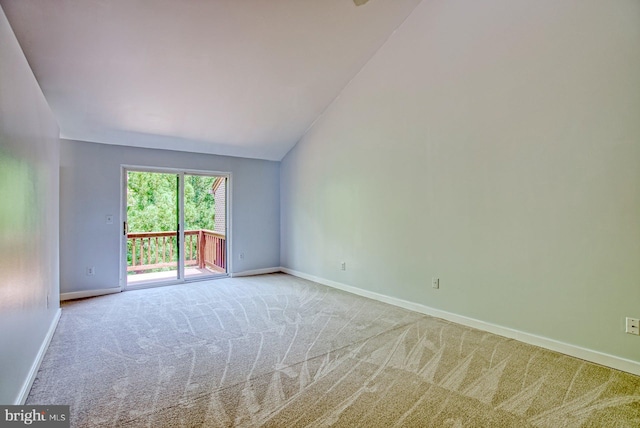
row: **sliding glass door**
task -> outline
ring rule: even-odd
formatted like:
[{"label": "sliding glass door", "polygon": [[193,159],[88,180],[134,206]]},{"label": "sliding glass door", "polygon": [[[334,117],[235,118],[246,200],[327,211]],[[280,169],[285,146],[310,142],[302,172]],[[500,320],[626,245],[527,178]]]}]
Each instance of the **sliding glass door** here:
[{"label": "sliding glass door", "polygon": [[179,240],[179,210],[178,206],[179,178],[177,174],[138,171],[127,171],[126,218],[126,233],[127,285],[139,283],[161,281],[174,281],[178,279],[178,262],[180,253]]},{"label": "sliding glass door", "polygon": [[226,181],[226,177],[190,174],[184,174],[184,181],[185,278],[195,278],[226,273]]},{"label": "sliding glass door", "polygon": [[227,198],[228,176],[179,171],[139,169],[132,167],[123,169],[123,192],[122,281],[127,288],[208,278],[226,274],[227,234]]}]

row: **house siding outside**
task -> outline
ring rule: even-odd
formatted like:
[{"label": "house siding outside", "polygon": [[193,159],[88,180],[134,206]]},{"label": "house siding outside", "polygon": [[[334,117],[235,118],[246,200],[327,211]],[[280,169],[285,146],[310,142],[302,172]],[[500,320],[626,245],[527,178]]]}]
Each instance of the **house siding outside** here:
[{"label": "house siding outside", "polygon": [[215,208],[214,231],[222,234],[226,234],[226,178],[220,177],[214,185],[214,198]]}]

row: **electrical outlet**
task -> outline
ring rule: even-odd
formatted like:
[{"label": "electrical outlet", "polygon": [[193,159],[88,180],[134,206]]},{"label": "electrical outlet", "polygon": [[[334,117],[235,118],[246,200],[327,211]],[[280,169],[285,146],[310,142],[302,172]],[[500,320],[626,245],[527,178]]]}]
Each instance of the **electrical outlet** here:
[{"label": "electrical outlet", "polygon": [[86,275],[89,276],[94,276],[95,274],[95,267],[91,266],[92,267],[87,267],[86,271]]},{"label": "electrical outlet", "polygon": [[637,335],[640,335],[640,320],[638,319],[627,317],[626,320],[626,333]]},{"label": "electrical outlet", "polygon": [[245,256],[243,252],[242,252],[240,253],[239,254],[239,258],[240,260],[244,260]]},{"label": "electrical outlet", "polygon": [[432,288],[437,289],[439,289],[439,278],[433,277],[432,280]]},{"label": "electrical outlet", "polygon": [[340,267],[341,270],[344,271],[346,270],[346,262],[341,262]]}]

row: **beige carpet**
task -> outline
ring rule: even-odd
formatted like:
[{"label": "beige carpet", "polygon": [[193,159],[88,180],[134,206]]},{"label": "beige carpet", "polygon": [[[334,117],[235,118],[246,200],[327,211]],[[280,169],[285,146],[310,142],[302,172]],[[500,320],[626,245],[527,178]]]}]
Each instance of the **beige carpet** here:
[{"label": "beige carpet", "polygon": [[29,397],[28,404],[70,404],[72,426],[189,427],[194,426],[353,427],[640,427],[640,378],[529,345],[342,292],[280,273],[128,292],[64,304],[60,323]]}]

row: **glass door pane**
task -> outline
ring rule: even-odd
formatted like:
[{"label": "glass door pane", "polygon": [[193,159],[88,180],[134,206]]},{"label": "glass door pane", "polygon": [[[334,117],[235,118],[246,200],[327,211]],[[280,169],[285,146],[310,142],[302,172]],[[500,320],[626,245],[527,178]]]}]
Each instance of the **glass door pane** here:
[{"label": "glass door pane", "polygon": [[127,285],[135,285],[155,282],[176,281],[179,277],[178,262],[180,255],[178,228],[178,197],[179,179],[178,174],[136,171],[127,171],[126,199],[127,207],[126,215],[127,219],[127,246],[126,250],[127,264]]},{"label": "glass door pane", "polygon": [[189,174],[184,174],[184,222],[185,226],[184,239],[184,263],[185,267],[184,278],[191,279],[222,274],[226,274],[226,177]]}]

